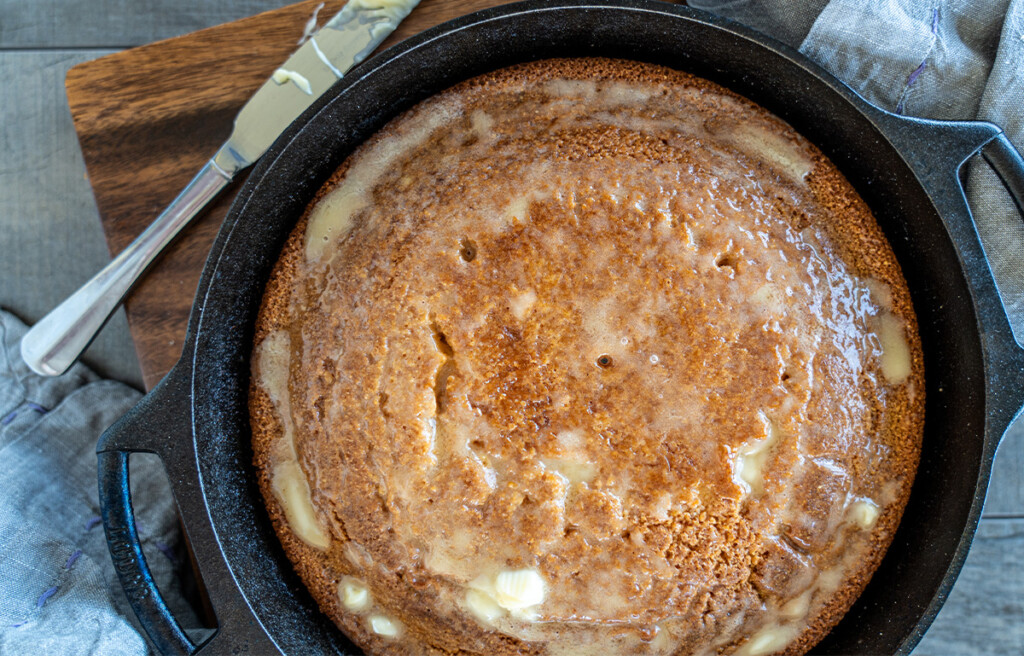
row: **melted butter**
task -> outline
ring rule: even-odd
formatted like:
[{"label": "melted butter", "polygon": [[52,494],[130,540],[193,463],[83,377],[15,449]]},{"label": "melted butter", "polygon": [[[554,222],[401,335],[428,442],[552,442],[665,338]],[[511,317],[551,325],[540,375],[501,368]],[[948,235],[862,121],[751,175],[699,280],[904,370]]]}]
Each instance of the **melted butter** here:
[{"label": "melted butter", "polygon": [[316,31],[318,23],[318,15],[325,5],[325,2],[320,2],[314,9],[310,18],[309,18],[304,26],[303,33],[298,41],[298,45],[301,45],[311,38]]},{"label": "melted butter", "polygon": [[290,460],[276,464],[273,469],[272,487],[285,512],[287,522],[297,536],[310,545],[325,551],[331,542],[320,525],[311,501],[310,489],[306,478],[296,461]]},{"label": "melted butter", "polygon": [[803,148],[777,133],[755,123],[730,123],[716,130],[715,134],[741,151],[754,159],[764,161],[785,177],[800,185],[806,184],[806,179],[815,164]]},{"label": "melted butter", "polygon": [[765,436],[741,448],[735,457],[733,466],[734,480],[749,494],[754,497],[760,497],[764,492],[764,470],[772,450],[779,438],[779,432],[763,411],[759,411],[758,415],[764,427]]},{"label": "melted butter", "polygon": [[872,528],[880,515],[880,511],[877,505],[869,499],[860,499],[851,504],[847,512],[847,518],[862,529],[867,530]]},{"label": "melted butter", "polygon": [[340,241],[350,232],[354,222],[354,216],[368,205],[368,201],[360,180],[353,176],[345,178],[340,185],[321,200],[315,207],[310,215],[306,249],[307,259],[318,260],[329,241]]},{"label": "melted butter", "polygon": [[377,614],[369,617],[368,622],[370,628],[373,633],[382,637],[392,639],[399,637],[403,628],[400,622],[392,618],[382,614]]},{"label": "melted butter", "polygon": [[547,458],[542,460],[545,468],[561,476],[570,484],[591,483],[597,475],[597,469],[594,463],[584,460],[577,460],[565,458]]},{"label": "melted butter", "polygon": [[867,278],[864,282],[865,286],[869,289],[872,300],[884,309],[891,311],[893,310],[893,298],[891,288],[885,283],[873,278]]},{"label": "melted butter", "polygon": [[559,431],[556,435],[556,438],[560,447],[569,452],[573,452],[585,447],[586,443],[585,437],[582,431],[577,429]]},{"label": "melted butter", "polygon": [[475,542],[479,537],[476,532],[468,529],[461,529],[429,542],[427,552],[424,558],[424,566],[434,573],[458,579],[467,579],[473,574],[474,564],[473,557],[476,549]]},{"label": "melted butter", "polygon": [[470,114],[471,130],[472,134],[481,142],[486,143],[490,141],[494,135],[493,131],[494,119],[489,114],[482,110],[476,109]]},{"label": "melted butter", "polygon": [[510,307],[513,314],[517,320],[522,321],[526,318],[527,314],[537,300],[537,295],[533,290],[528,291],[510,297]]},{"label": "melted butter", "polygon": [[785,603],[780,609],[779,613],[781,617],[790,620],[800,620],[805,619],[809,611],[811,598],[814,592],[813,588],[807,590],[798,596]]},{"label": "melted butter", "polygon": [[404,125],[404,129],[397,134],[380,139],[361,149],[354,155],[349,169],[341,183],[318,203],[311,214],[306,231],[305,252],[307,263],[320,260],[330,244],[344,237],[351,230],[355,216],[369,206],[372,198],[371,193],[381,177],[390,170],[395,162],[423,144],[436,129],[450,121],[457,112],[457,108],[447,105],[439,105],[429,112],[421,113]]},{"label": "melted butter", "polygon": [[291,341],[286,331],[271,332],[259,346],[255,360],[257,381],[271,399],[282,425],[282,434],[273,448],[271,486],[274,494],[284,511],[286,521],[297,536],[311,546],[325,551],[331,541],[320,525],[312,503],[309,484],[299,465],[294,442],[294,428],[288,386]]},{"label": "melted butter", "polygon": [[832,593],[837,590],[845,577],[845,567],[841,564],[822,571],[817,578],[817,589],[827,595]]},{"label": "melted butter", "polygon": [[577,610],[578,614],[585,617],[600,618],[621,616],[629,612],[630,606],[629,600],[622,584],[623,574],[615,571],[596,571],[591,573],[588,582],[588,589],[590,593],[587,597],[587,605]]},{"label": "melted butter", "polygon": [[373,559],[365,547],[353,541],[349,541],[344,544],[343,553],[348,561],[354,565],[364,570],[373,566]]},{"label": "melted butter", "polygon": [[632,84],[614,82],[602,86],[599,92],[605,105],[611,107],[619,106],[636,107],[642,107],[657,93],[656,89]]},{"label": "melted butter", "polygon": [[651,651],[655,654],[664,654],[674,650],[675,642],[667,626],[668,625],[657,624],[656,627],[657,630],[654,638],[650,643]]},{"label": "melted butter", "polygon": [[596,82],[588,80],[558,79],[554,79],[544,84],[543,89],[549,96],[560,99],[573,98],[578,98],[586,100],[593,100],[597,94],[597,86]]},{"label": "melted butter", "polygon": [[373,37],[381,37],[391,33],[397,24],[407,16],[420,0],[349,0],[348,6],[354,9],[363,10],[368,16],[378,20],[370,26],[370,32]]},{"label": "melted butter", "polygon": [[513,197],[505,211],[505,217],[510,220],[524,221],[528,218],[529,206],[533,199],[531,196],[524,195]]},{"label": "melted butter", "polygon": [[360,612],[368,609],[371,605],[372,601],[370,593],[368,588],[364,582],[354,577],[345,576],[339,585],[338,590],[338,594],[345,608],[354,612]]},{"label": "melted butter", "polygon": [[774,624],[763,628],[755,634],[735,652],[735,656],[766,656],[782,650],[799,634],[800,630],[799,626]]},{"label": "melted butter", "polygon": [[876,317],[877,334],[882,345],[882,354],[880,360],[881,371],[887,382],[894,385],[903,383],[912,372],[911,354],[903,324],[897,317],[888,312],[884,312]]},{"label": "melted butter", "polygon": [[547,592],[546,583],[538,571],[533,569],[502,570],[494,575],[482,575],[469,582],[465,597],[464,604],[473,614],[486,623],[492,624],[507,613],[517,620],[531,622],[538,618],[538,607],[544,602]]},{"label": "melted butter", "polygon": [[641,635],[610,631],[577,632],[567,631],[547,643],[547,656],[607,656],[619,654],[644,654],[650,656],[667,656],[675,652],[676,642],[670,632],[659,627],[653,639],[645,640]]},{"label": "melted butter", "polygon": [[[627,305],[624,300],[614,294],[597,301],[578,303],[577,310],[581,318],[581,325],[588,339],[586,361],[586,367],[592,367],[594,362],[602,355],[610,355],[614,363],[627,361],[637,353],[636,340],[656,338],[658,328],[653,322],[644,319],[645,312],[640,312],[635,316],[624,315],[621,308]],[[653,296],[644,300],[647,310],[654,312],[662,299]],[[623,333],[631,335],[635,343],[631,344],[629,337],[624,343],[622,337]]]},{"label": "melted butter", "polygon": [[498,604],[490,594],[476,589],[470,589],[466,592],[465,599],[465,604],[472,614],[481,621],[487,624],[492,624],[500,617],[504,614],[504,610]]},{"label": "melted butter", "polygon": [[761,308],[772,316],[780,316],[784,314],[785,304],[785,297],[784,293],[771,283],[766,283],[758,288],[751,298],[753,303]]}]

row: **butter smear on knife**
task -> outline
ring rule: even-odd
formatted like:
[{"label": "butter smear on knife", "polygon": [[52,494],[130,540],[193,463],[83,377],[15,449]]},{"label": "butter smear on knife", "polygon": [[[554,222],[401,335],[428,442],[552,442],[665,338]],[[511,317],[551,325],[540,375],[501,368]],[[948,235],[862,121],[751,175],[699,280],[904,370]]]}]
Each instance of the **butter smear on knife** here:
[{"label": "butter smear on knife", "polygon": [[282,68],[278,68],[272,75],[273,81],[279,85],[285,84],[290,81],[296,85],[301,90],[307,94],[312,95],[312,89],[310,83],[307,78],[300,73]]},{"label": "butter smear on knife", "polygon": [[419,0],[349,0],[349,5],[354,9],[360,9],[374,12],[375,17],[386,18],[386,22],[371,26],[371,34],[377,36],[379,31],[392,31],[402,19],[410,13]]}]

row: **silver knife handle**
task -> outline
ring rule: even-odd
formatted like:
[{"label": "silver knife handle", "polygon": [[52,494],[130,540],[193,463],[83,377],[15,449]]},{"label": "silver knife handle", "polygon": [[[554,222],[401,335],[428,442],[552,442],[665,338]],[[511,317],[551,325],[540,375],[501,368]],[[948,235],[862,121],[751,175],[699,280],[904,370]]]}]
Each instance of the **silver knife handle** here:
[{"label": "silver knife handle", "polygon": [[41,375],[54,376],[62,374],[73,364],[92,341],[128,292],[158,255],[193,217],[230,182],[232,176],[210,160],[185,188],[146,230],[89,281],[32,327],[21,339],[21,355],[31,369]]}]

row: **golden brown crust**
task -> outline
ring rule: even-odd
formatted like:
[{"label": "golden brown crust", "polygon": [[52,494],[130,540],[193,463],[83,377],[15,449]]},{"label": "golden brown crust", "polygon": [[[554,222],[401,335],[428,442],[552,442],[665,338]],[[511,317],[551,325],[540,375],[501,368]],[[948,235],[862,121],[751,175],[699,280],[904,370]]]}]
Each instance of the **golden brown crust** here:
[{"label": "golden brown crust", "polygon": [[[356,206],[359,222],[339,247],[338,269],[308,257],[311,210],[346,181],[352,158],[323,187],[290,237],[268,283],[256,330],[256,348],[277,330],[291,335],[289,395],[295,402],[296,447],[321,522],[330,529],[331,547],[323,552],[294,535],[275,489],[274,460],[284,428],[272,398],[255,375],[250,396],[255,464],[272,521],[290,559],[324,612],[369,653],[544,653],[544,642],[511,635],[476,619],[460,605],[470,563],[538,568],[553,582],[586,581],[571,569],[631,571],[638,590],[633,649],[654,648],[660,612],[676,603],[678,654],[742,652],[752,630],[714,646],[715,635],[732,635],[717,623],[740,609],[782,603],[807,589],[806,562],[814,559],[820,572],[843,561],[843,548],[858,555],[834,591],[814,596],[806,625],[775,653],[796,656],[820,640],[856,599],[884,554],[904,507],[918,459],[923,411],[923,361],[908,291],[892,251],[863,201],[822,154],[765,111],[712,83],[664,68],[625,61],[553,60],[513,67],[468,81],[428,102],[461,104],[443,117],[468,150],[508,127],[488,104],[490,95],[553,83],[544,93],[589,102],[606,123],[558,128],[554,103],[520,91],[509,112],[530,106],[534,121],[552,121],[546,133],[532,134],[532,147],[557,166],[530,180],[528,165],[510,159],[494,170],[453,167],[459,178],[430,180],[440,195],[413,212],[375,190],[371,210]],[[839,364],[811,364],[813,357],[832,357],[828,343],[809,351],[776,332],[767,337],[722,313],[722,305],[699,299],[675,325],[640,302],[697,279],[696,272],[673,267],[682,255],[649,250],[657,271],[628,258],[644,229],[656,231],[646,201],[657,196],[626,160],[649,167],[654,178],[669,165],[701,175],[726,164],[760,177],[762,230],[789,257],[771,261],[778,267],[817,248],[824,272],[851,293],[873,294],[857,306],[873,317],[889,313],[905,328],[910,372],[900,383],[886,383],[877,357],[864,355],[864,374],[850,379]],[[477,187],[502,190],[501,175],[522,174],[524,190],[588,179],[580,163],[637,185],[622,198],[574,187],[566,197],[530,197],[500,229],[477,230],[440,211],[478,200]],[[696,236],[672,238],[715,256],[710,290],[734,290],[770,256],[721,237],[709,228],[743,225],[731,216],[703,220],[686,212],[718,206],[687,198],[665,206],[665,225],[697,230]],[[616,81],[666,89],[694,103],[707,144],[659,135],[655,110],[636,119],[613,114],[639,97]],[[637,396],[653,367],[673,372],[681,382],[700,376],[717,401],[702,405],[684,429],[649,423],[668,406]],[[613,317],[650,317],[652,326],[634,326],[621,349],[583,325],[599,321],[568,301],[558,283],[564,275],[582,299],[601,300],[603,289],[629,285]],[[358,576],[372,591],[375,606],[404,625],[400,640],[382,638],[367,628],[368,616],[343,610],[337,590],[344,576]],[[475,433],[466,442],[484,467],[457,458],[442,477],[428,466],[440,447],[417,438],[431,412],[441,441],[465,424]],[[737,482],[736,455],[770,437],[776,430],[801,447],[772,446],[760,496]],[[417,185],[432,161],[421,154],[458,152],[444,131],[425,131],[409,167],[397,156],[391,186]],[[831,499],[864,496],[883,508],[870,530],[856,531]],[[609,250],[549,248],[552,234],[574,244],[566,213],[600,233]],[[869,317],[839,312],[824,317],[872,348]],[[381,131],[360,153],[416,131],[417,107]],[[579,606],[587,595],[558,589],[549,604],[615,617],[618,607]],[[454,499],[476,510],[457,521],[420,503],[428,497],[440,507]],[[750,153],[743,140],[776,138],[767,149],[797,155],[785,161]],[[708,590],[687,596],[661,580],[667,570],[681,582],[716,581]],[[597,472],[572,469],[570,442],[581,438]],[[685,337],[706,357],[689,360],[663,347]],[[559,360],[591,343],[606,346],[584,356],[593,372]],[[683,434],[713,430],[720,444],[706,449]],[[801,398],[808,426],[787,415],[788,397]],[[440,527],[474,534],[461,552]],[[786,369],[767,357],[777,348],[792,349]],[[595,441],[577,434],[597,435],[612,448],[595,461]],[[424,334],[409,344],[387,337],[418,329]],[[855,397],[853,420],[833,407]],[[601,256],[604,279],[593,281],[592,259]],[[735,412],[747,396],[761,404],[744,414]],[[724,332],[702,332],[701,321],[715,320]],[[638,552],[668,565],[641,567]],[[848,444],[876,445],[863,453],[847,453]],[[814,384],[801,378],[800,366],[822,379]],[[403,519],[415,506],[423,526]],[[449,249],[452,262],[425,256]],[[368,212],[386,210],[396,218],[368,218]],[[324,272],[344,274],[324,288]],[[382,365],[398,348],[402,363]],[[805,161],[807,176],[787,176]],[[416,285],[419,278],[431,278],[436,290]],[[499,157],[515,150],[514,140],[496,152]],[[742,343],[748,356],[721,346]],[[328,311],[317,305],[329,290]],[[612,473],[629,469],[629,482]],[[667,503],[660,491],[678,491]],[[498,549],[517,540],[522,548]]]}]

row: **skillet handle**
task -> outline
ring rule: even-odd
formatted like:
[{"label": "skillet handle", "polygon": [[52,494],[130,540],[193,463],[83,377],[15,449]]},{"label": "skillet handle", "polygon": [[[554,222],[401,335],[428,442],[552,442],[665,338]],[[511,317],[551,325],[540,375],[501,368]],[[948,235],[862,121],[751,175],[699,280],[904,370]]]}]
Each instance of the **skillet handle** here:
[{"label": "skillet handle", "polygon": [[[1019,210],[1024,214],[1024,161],[998,125],[981,121],[943,121],[901,116],[867,105],[877,125],[901,154],[929,195],[959,253],[970,286],[981,292],[974,301],[986,350],[986,392],[989,411],[986,432],[988,442],[995,447],[1024,404],[1024,342],[1015,340],[1014,329],[1021,330],[1021,326],[1012,326],[990,260],[986,255],[961,181],[960,172],[969,159],[980,154],[995,171],[1015,201]],[[1024,243],[1007,243],[1000,246],[1024,251]]]},{"label": "skillet handle", "polygon": [[996,172],[1005,187],[1014,200],[1019,211],[1024,215],[1024,159],[1011,143],[1003,132],[983,147],[981,153],[985,160]]},{"label": "skillet handle", "polygon": [[[981,155],[997,174],[1007,191],[1013,199],[1019,212],[1024,216],[1024,158],[1015,148],[1004,133],[1000,132],[996,137],[985,145],[981,150]],[[1020,372],[1024,370],[1024,365],[1017,364],[1016,375],[1018,379],[1018,389],[1024,389],[1024,382],[1019,382],[1022,377]],[[1011,409],[1019,410],[1024,402],[1024,398],[1019,398],[1014,407],[1011,403]],[[1017,345],[1024,350],[1024,344],[1018,336]]]},{"label": "skillet handle", "polygon": [[174,617],[158,590],[143,553],[134,515],[129,484],[129,454],[135,452],[157,453],[167,466],[176,459],[164,457],[175,441],[186,439],[189,409],[175,403],[175,387],[173,370],[153,391],[102,435],[97,446],[100,508],[109,548],[116,571],[127,598],[142,627],[162,655],[194,655],[201,647],[190,639]]},{"label": "skillet handle", "polygon": [[191,641],[172,614],[159,592],[145,558],[136,528],[129,488],[128,451],[118,450],[98,453],[100,503],[103,522],[114,566],[127,598],[141,625],[160,652],[165,655],[192,655],[199,647]]}]

